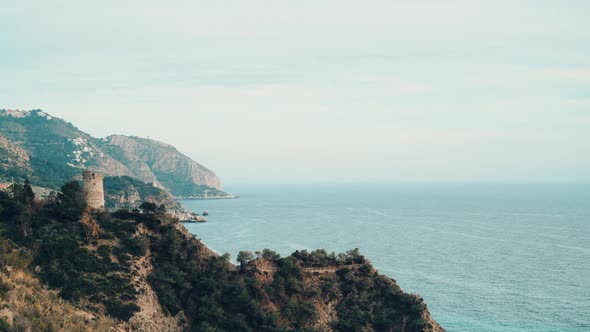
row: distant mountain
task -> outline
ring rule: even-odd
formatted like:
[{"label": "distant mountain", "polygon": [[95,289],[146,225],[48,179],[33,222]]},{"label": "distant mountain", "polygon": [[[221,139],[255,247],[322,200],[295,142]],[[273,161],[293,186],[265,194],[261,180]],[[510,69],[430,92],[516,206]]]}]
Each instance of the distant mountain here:
[{"label": "distant mountain", "polygon": [[159,187],[166,188],[176,196],[185,197],[198,196],[204,198],[216,197],[224,194],[221,190],[221,181],[213,172],[182,154],[172,145],[148,139],[118,135],[112,135],[105,139],[104,150],[126,165],[132,170],[136,170],[134,175],[145,182],[152,183]]},{"label": "distant mountain", "polygon": [[153,140],[119,135],[115,135],[102,139],[95,138],[77,128],[73,124],[52,116],[40,110],[25,111],[0,109],[0,179],[5,180],[19,180],[27,176],[35,185],[51,188],[57,188],[67,181],[80,176],[82,170],[90,169],[108,176],[129,176],[151,184],[156,187],[166,190],[176,197],[199,198],[228,198],[232,196],[222,191],[220,179],[210,170],[187,157],[171,145]]}]

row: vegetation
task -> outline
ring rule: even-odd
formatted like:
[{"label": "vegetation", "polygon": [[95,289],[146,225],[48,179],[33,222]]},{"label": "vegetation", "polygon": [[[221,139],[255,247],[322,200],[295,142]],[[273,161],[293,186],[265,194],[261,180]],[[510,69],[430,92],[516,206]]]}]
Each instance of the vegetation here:
[{"label": "vegetation", "polygon": [[[149,200],[152,202],[157,202],[171,208],[177,206],[178,204],[170,194],[164,190],[130,177],[126,176],[116,176],[112,177],[104,177],[104,188],[107,208],[133,208],[139,205],[142,201]],[[121,204],[122,203],[115,201],[120,197],[137,197],[138,201],[134,201]]]},{"label": "vegetation", "polygon": [[47,121],[45,117],[37,116],[41,110],[31,110],[31,116],[24,118],[4,118],[0,123],[0,132],[12,142],[23,142],[21,147],[26,150],[31,157],[29,164],[31,169],[24,174],[17,172],[12,172],[16,179],[23,179],[28,177],[33,184],[44,187],[55,189],[79,173],[79,169],[68,166],[71,159],[68,155],[73,148],[71,139],[78,137],[89,137],[70,123],[62,121]]},{"label": "vegetation", "polygon": [[203,185],[197,185],[188,181],[179,181],[178,177],[173,174],[161,173],[156,173],[157,177],[162,184],[178,197],[223,197],[228,194],[218,189]]},{"label": "vegetation", "polygon": [[[215,255],[198,240],[178,229],[177,220],[168,219],[155,204],[142,204],[144,212],[123,210],[112,213],[89,214],[86,208],[79,183],[71,182],[64,185],[56,202],[35,202],[29,183],[15,187],[11,193],[0,192],[0,231],[5,240],[0,249],[0,266],[18,266],[38,282],[58,291],[61,300],[87,306],[94,311],[122,321],[128,320],[140,309],[135,303],[140,293],[132,278],[136,273],[133,266],[139,257],[150,257],[152,269],[146,280],[156,293],[161,306],[171,316],[184,312],[186,328],[195,331],[263,331],[320,330],[320,309],[333,308],[336,321],[324,323],[339,331],[389,330],[400,327],[405,320],[407,331],[423,331],[432,327],[424,315],[426,307],[419,297],[402,292],[394,281],[379,275],[356,249],[338,255],[321,250],[296,252],[285,259],[268,248],[254,254],[244,251],[238,253],[237,260],[241,268],[237,269],[229,262],[229,255]],[[321,274],[307,269],[332,267],[338,272]],[[3,288],[0,273],[0,297],[11,289]],[[262,263],[267,269],[251,268]]]},{"label": "vegetation", "polygon": [[113,320],[101,315],[97,315],[86,312],[59,297],[55,292],[48,291],[43,285],[38,278],[34,277],[27,269],[37,252],[17,249],[14,243],[3,238],[0,253],[0,301],[3,317],[0,317],[0,331],[96,331],[104,332],[111,331],[115,324]]},{"label": "vegetation", "polygon": [[[120,169],[127,168],[129,172],[120,172],[152,176],[156,176],[157,180],[176,196],[191,197],[225,197],[228,193],[203,185],[197,185],[186,174],[175,169],[164,172],[155,167],[159,157],[144,159],[145,155],[158,156],[165,153],[172,158],[181,158],[192,164],[192,161],[172,147],[155,141],[140,139],[136,137],[129,137],[129,142],[137,143],[141,150],[126,151],[122,147],[104,140],[95,138],[81,131],[70,123],[54,117],[49,121],[41,110],[32,110],[27,117],[18,117],[2,116],[0,123],[0,135],[4,136],[8,142],[16,142],[30,157],[29,162],[15,163],[9,152],[0,148],[0,178],[6,182],[12,178],[18,181],[28,178],[34,185],[53,189],[57,189],[64,183],[79,175],[83,168],[102,169]],[[119,186],[117,192],[132,185],[140,192],[141,197],[158,196],[158,189],[129,177],[122,177],[115,179],[105,179],[105,188],[108,192],[111,186]],[[200,168],[211,177],[216,177],[208,169]],[[196,163],[190,167],[202,167]],[[5,111],[0,108],[0,114]],[[104,158],[97,158],[100,154]]]},{"label": "vegetation", "polygon": [[298,259],[302,266],[311,267],[341,266],[359,264],[364,264],[367,262],[364,256],[360,255],[358,247],[345,253],[337,254],[333,252],[329,255],[324,249],[320,249],[309,252],[307,250],[297,251],[291,255]]},{"label": "vegetation", "polygon": [[137,179],[127,176],[113,176],[109,177],[104,177],[104,188],[106,192],[120,192],[131,186],[133,186],[139,192],[142,197],[154,196],[158,196],[162,194],[163,190],[143,182]]},{"label": "vegetation", "polygon": [[[24,186],[14,186],[12,196],[0,191],[0,205],[1,229],[4,234],[17,245],[29,248],[38,248],[38,253],[34,258],[33,264],[38,267],[38,277],[50,286],[59,290],[63,299],[75,301],[85,300],[105,305],[110,316],[126,320],[139,308],[132,303],[136,295],[135,289],[129,286],[131,282],[131,272],[128,265],[120,263],[108,256],[101,256],[93,250],[92,242],[97,239],[88,239],[84,224],[79,222],[82,218],[86,207],[83,197],[82,187],[76,182],[70,182],[63,186],[57,203],[34,205],[29,183]],[[119,258],[124,261],[142,252],[141,240],[130,240],[123,237],[114,245],[119,251]],[[97,219],[104,224],[116,222],[106,213]],[[102,235],[103,238],[116,238],[112,232],[105,230]],[[132,234],[133,224],[127,223]]]},{"label": "vegetation", "polygon": [[155,203],[149,202],[144,202],[140,204],[139,209],[145,213],[152,213],[152,214],[156,212],[158,207],[157,206]]},{"label": "vegetation", "polygon": [[250,262],[254,257],[251,252],[247,251],[240,251],[238,254],[236,259],[238,263],[239,263],[241,268],[244,268],[248,262]]}]

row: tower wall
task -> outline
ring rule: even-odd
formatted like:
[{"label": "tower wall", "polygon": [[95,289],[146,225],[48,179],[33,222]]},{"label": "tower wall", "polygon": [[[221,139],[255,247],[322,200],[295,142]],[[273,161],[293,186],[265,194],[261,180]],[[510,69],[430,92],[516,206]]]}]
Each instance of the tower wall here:
[{"label": "tower wall", "polygon": [[105,205],[104,191],[103,182],[103,175],[89,171],[85,171],[83,174],[83,189],[87,204],[89,208],[94,209],[104,209]]}]

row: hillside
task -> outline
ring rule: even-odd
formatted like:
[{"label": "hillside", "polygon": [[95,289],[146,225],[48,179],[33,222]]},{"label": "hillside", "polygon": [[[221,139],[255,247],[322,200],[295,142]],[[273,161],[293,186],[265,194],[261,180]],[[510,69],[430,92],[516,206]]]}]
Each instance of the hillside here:
[{"label": "hillside", "polygon": [[116,177],[108,177],[104,178],[104,187],[106,208],[133,208],[137,207],[144,201],[154,203],[159,206],[163,204],[169,209],[175,208],[179,205],[171,194],[164,190],[153,186],[131,177],[127,176],[118,176]]},{"label": "hillside", "polygon": [[5,178],[16,178],[18,179],[23,177],[27,174],[31,172],[30,162],[30,158],[28,154],[25,150],[10,142],[7,138],[0,134],[0,174],[3,174]]},{"label": "hillside", "polygon": [[141,170],[150,169],[150,177],[145,179],[140,171],[135,174],[137,178],[149,183],[156,181],[158,185],[167,189],[176,196],[183,197],[200,197],[204,198],[222,196],[220,179],[210,170],[196,163],[181,153],[171,145],[148,139],[118,135],[113,135],[106,138],[104,149],[126,165],[132,165],[131,169]]},{"label": "hillside", "polygon": [[[31,259],[18,251],[0,252],[0,307],[0,331],[85,331],[106,332],[111,331],[117,324],[115,320],[102,314],[81,308],[61,298],[56,290],[49,290],[32,272],[28,271],[26,265]],[[4,240],[3,245],[4,249],[8,247],[10,242]]]},{"label": "hillside", "polygon": [[[430,316],[426,305],[419,296],[403,292],[395,281],[379,274],[356,249],[336,256],[320,250],[313,252],[302,251],[285,258],[268,249],[256,254],[258,258],[247,252],[238,253],[239,268],[230,263],[229,255],[218,256],[187,231],[177,220],[163,214],[121,212],[113,213],[87,213],[79,183],[72,182],[64,185],[56,202],[35,203],[30,190],[21,187],[14,191],[14,198],[0,191],[0,229],[4,244],[0,253],[0,269],[12,272],[17,264],[26,276],[27,283],[48,289],[53,296],[30,297],[28,306],[32,308],[60,306],[67,315],[60,319],[66,320],[76,315],[72,308],[78,308],[80,317],[96,317],[92,321],[103,327],[114,324],[116,329],[126,331],[288,331],[296,330],[337,331],[445,331]],[[32,326],[40,313],[23,314],[12,305],[13,317],[0,310],[1,323],[8,328],[18,324]],[[19,261],[9,258],[14,252],[26,258]],[[9,300],[3,292],[0,297]]]},{"label": "hillside", "polygon": [[97,139],[81,131],[70,123],[39,110],[26,111],[0,109],[0,158],[1,180],[20,179],[28,177],[34,185],[56,189],[63,183],[79,176],[82,170],[88,168],[108,176],[131,176],[163,189],[178,197],[207,198],[227,198],[232,196],[221,190],[220,180],[213,172],[184,155],[170,145],[152,140],[116,135],[103,139]]}]

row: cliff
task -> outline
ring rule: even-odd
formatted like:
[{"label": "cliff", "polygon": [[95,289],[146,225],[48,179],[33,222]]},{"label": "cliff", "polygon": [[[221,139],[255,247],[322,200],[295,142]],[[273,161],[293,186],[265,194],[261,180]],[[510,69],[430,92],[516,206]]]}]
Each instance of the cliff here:
[{"label": "cliff", "polygon": [[159,187],[167,189],[176,196],[191,197],[199,197],[213,189],[221,199],[221,183],[219,178],[210,170],[182,154],[175,148],[168,144],[153,140],[119,135],[113,135],[106,138],[107,150],[128,165],[132,165],[131,169],[136,170],[135,176],[145,182],[152,183]]},{"label": "cliff", "polygon": [[95,138],[83,132],[70,123],[39,110],[24,111],[0,109],[0,168],[5,170],[0,176],[0,180],[19,179],[29,178],[34,185],[56,189],[63,183],[79,176],[81,170],[89,168],[106,176],[129,176],[154,185],[169,192],[174,196],[197,198],[231,198],[232,196],[222,191],[220,179],[210,170],[189,158],[170,145],[157,141],[119,135],[114,135],[104,139]]},{"label": "cliff", "polygon": [[[46,307],[46,312],[54,312],[54,305],[64,309],[61,324],[90,321],[121,331],[281,331],[302,330],[335,331],[444,331],[430,316],[426,304],[419,296],[403,292],[395,281],[379,274],[356,249],[336,256],[321,250],[311,252],[303,251],[284,258],[269,250],[261,251],[257,260],[247,251],[237,255],[241,265],[237,267],[230,263],[228,255],[218,256],[192,235],[176,219],[160,214],[126,212],[90,214],[84,208],[81,189],[75,182],[65,185],[57,202],[36,203],[25,196],[10,197],[0,191],[0,235],[5,237],[0,255],[0,271],[9,271],[18,265],[27,276],[28,283],[55,294],[47,300],[35,297],[28,297],[31,308]],[[22,318],[15,320],[8,313],[0,311],[0,316],[7,325],[23,324],[31,327],[43,312],[24,313],[13,304],[10,311]],[[24,254],[25,259],[10,258],[14,252]],[[0,291],[0,299],[10,302],[10,297]],[[79,308],[78,314],[70,308]],[[51,318],[39,318],[46,322]]]}]

